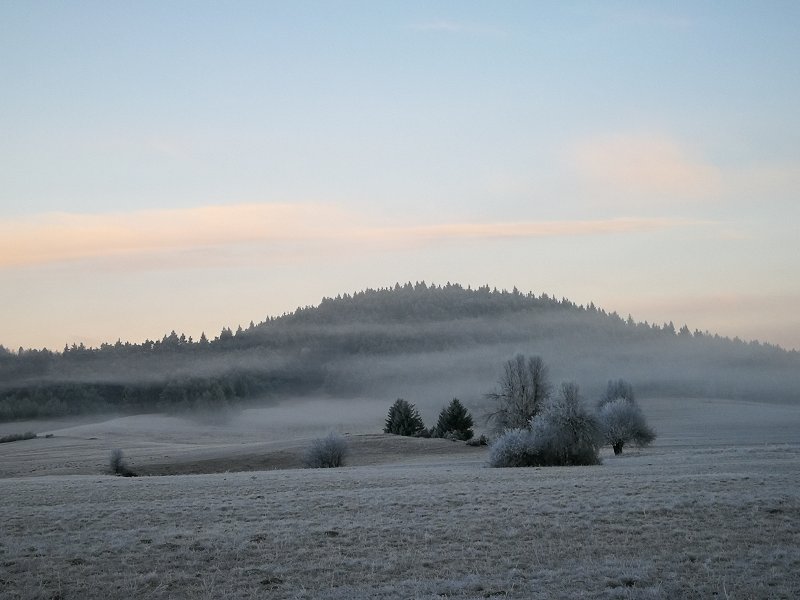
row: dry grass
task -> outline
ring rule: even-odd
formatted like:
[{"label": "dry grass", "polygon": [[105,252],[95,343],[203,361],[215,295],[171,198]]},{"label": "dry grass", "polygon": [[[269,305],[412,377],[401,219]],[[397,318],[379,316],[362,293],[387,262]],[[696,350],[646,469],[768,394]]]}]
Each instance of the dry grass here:
[{"label": "dry grass", "polygon": [[6,435],[0,436],[0,443],[8,443],[30,439],[33,439],[37,437],[35,433],[28,431],[30,432],[8,434]]},{"label": "dry grass", "polygon": [[[787,425],[785,440],[759,444],[742,441],[736,427],[705,444],[690,435],[683,439],[660,417],[650,421],[667,432],[665,444],[615,457],[608,450],[603,466],[523,469],[485,469],[486,450],[438,440],[414,440],[418,454],[404,458],[386,436],[360,437],[362,449],[394,457],[389,463],[328,470],[289,470],[124,479],[101,475],[62,475],[0,479],[0,598],[495,598],[800,598],[800,446],[795,422]],[[425,444],[450,444],[430,447],[439,454],[424,455]],[[34,439],[9,446],[46,442]]]}]

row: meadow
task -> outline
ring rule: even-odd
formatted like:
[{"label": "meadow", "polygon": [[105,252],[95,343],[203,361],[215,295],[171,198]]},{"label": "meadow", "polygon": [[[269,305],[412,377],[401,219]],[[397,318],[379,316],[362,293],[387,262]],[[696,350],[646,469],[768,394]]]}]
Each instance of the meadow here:
[{"label": "meadow", "polygon": [[[140,416],[81,423],[49,422],[36,432],[54,435],[0,445],[0,597],[7,598],[731,598],[797,598],[800,591],[800,408],[729,400],[641,399],[644,411],[660,436],[651,448],[627,450],[619,457],[604,449],[602,466],[499,469],[486,468],[487,450],[444,440],[411,439],[378,434],[386,406],[372,402],[320,401],[239,412],[217,424],[197,423],[173,417]],[[302,452],[312,438],[332,428],[342,432],[351,444],[350,467],[317,470],[300,468]],[[133,469],[146,477],[122,478],[106,475],[108,454],[113,447],[124,448]],[[4,424],[1,433],[13,426],[31,429],[29,424]]]}]

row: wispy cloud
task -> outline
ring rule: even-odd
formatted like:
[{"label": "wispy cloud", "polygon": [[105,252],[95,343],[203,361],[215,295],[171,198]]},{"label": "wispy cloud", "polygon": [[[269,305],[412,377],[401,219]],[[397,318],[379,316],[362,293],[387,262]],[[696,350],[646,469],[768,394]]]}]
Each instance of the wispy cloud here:
[{"label": "wispy cloud", "polygon": [[519,222],[493,223],[461,223],[430,225],[416,227],[375,230],[379,235],[396,236],[407,239],[432,240],[532,238],[601,235],[645,232],[699,223],[681,219],[616,218],[618,219]]},{"label": "wispy cloud", "polygon": [[0,266],[19,266],[103,257],[127,256],[148,253],[165,253],[263,241],[299,241],[323,238],[343,223],[343,217],[339,211],[326,206],[278,204],[245,204],[239,205],[201,207],[186,209],[160,210],[107,214],[77,214],[53,213],[0,221]]},{"label": "wispy cloud", "polygon": [[254,255],[266,256],[275,261],[304,260],[342,250],[396,248],[446,241],[626,234],[689,226],[697,222],[678,219],[650,219],[632,218],[597,220],[453,223],[389,226],[368,222],[361,215],[332,206],[311,204],[243,204],[114,214],[83,215],[55,213],[0,221],[0,269],[89,260],[134,261],[141,267],[214,265],[224,255],[225,264],[252,261]]},{"label": "wispy cloud", "polygon": [[722,179],[720,171],[712,165],[696,156],[686,148],[669,137],[661,135],[623,134],[586,139],[575,144],[571,151],[571,158],[581,177],[594,189],[605,197],[612,197],[624,202],[648,203],[662,200],[677,201],[712,200],[718,198],[722,188]]}]

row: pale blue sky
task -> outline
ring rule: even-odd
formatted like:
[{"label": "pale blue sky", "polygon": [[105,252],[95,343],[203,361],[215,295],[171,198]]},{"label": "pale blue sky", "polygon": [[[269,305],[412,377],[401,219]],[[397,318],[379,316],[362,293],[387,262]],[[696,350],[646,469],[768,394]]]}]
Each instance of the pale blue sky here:
[{"label": "pale blue sky", "polygon": [[224,2],[1,2],[0,6],[0,344],[14,347],[157,337],[174,328],[195,336],[318,302],[322,296],[409,280],[514,286],[595,303],[642,320],[666,321],[800,348],[800,256],[798,252],[800,161],[800,2]]}]

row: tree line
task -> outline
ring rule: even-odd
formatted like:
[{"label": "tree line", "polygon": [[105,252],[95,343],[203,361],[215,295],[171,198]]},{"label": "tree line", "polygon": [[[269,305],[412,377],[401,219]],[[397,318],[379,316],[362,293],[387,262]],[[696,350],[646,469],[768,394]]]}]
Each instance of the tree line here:
[{"label": "tree line", "polygon": [[[675,361],[685,361],[689,368],[678,373],[647,373],[647,393],[742,396],[765,388],[747,374],[746,368],[768,377],[777,395],[797,397],[798,353],[769,345],[724,338],[667,323],[660,325],[642,323],[607,312],[591,303],[584,306],[555,296],[450,284],[439,286],[418,282],[326,298],[319,304],[233,330],[226,326],[213,340],[204,334],[197,339],[173,331],[158,340],[146,340],[139,344],[119,341],[94,348],[72,343],[60,351],[24,349],[13,351],[0,346],[0,419],[5,420],[111,411],[193,410],[196,405],[221,402],[240,403],[263,397],[321,392],[334,395],[359,393],[364,382],[341,375],[340,363],[351,358],[452,351],[503,344],[529,345],[539,340],[568,353],[577,345],[631,349],[640,357],[643,350],[654,353],[646,368],[658,370]],[[725,366],[726,372],[718,378],[710,377],[702,362]]]}]

